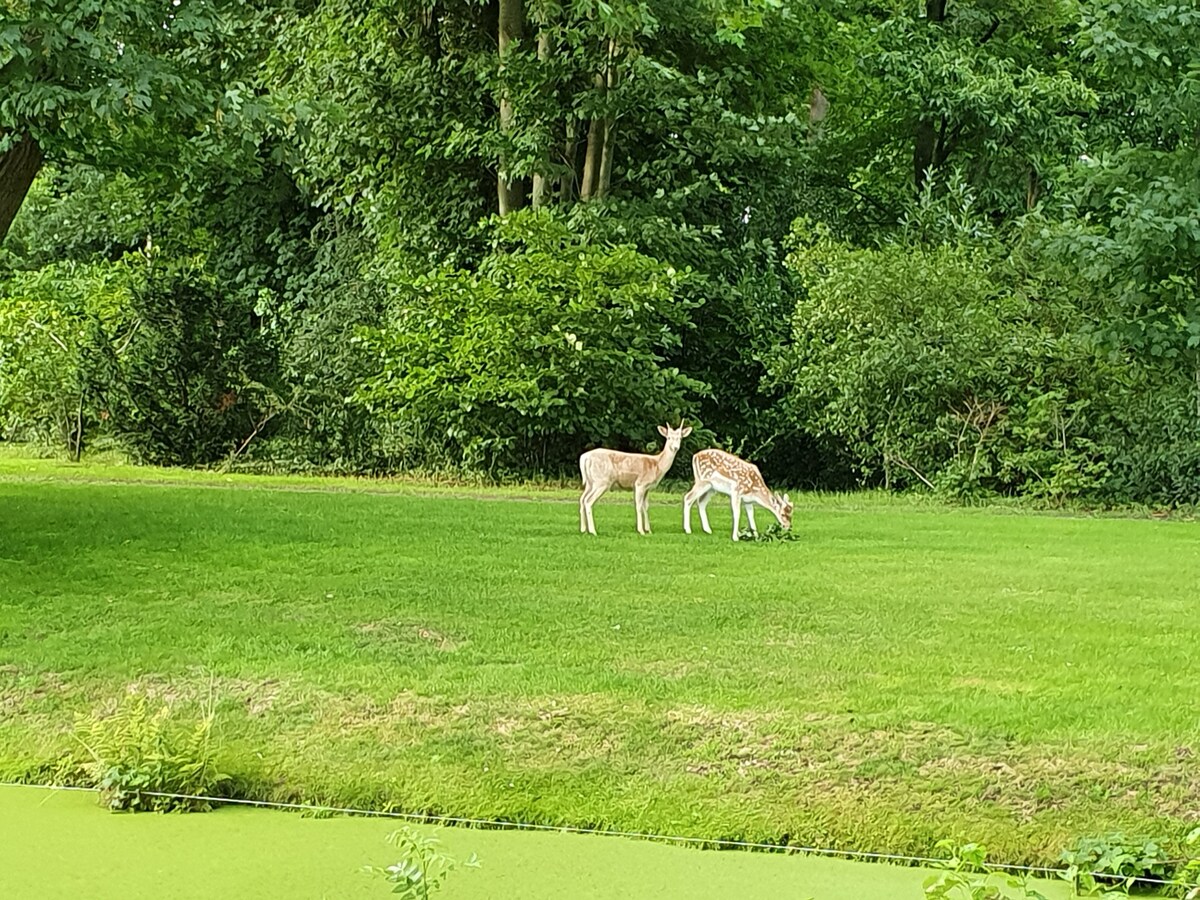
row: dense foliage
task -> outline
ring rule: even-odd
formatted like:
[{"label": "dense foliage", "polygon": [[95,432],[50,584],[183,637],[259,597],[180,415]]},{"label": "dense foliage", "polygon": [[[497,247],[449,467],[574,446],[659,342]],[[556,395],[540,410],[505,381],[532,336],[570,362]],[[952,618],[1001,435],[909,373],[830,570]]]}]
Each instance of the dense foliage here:
[{"label": "dense foliage", "polygon": [[656,424],[689,416],[704,439],[754,457],[772,479],[804,485],[930,489],[958,496],[1021,495],[1052,501],[1200,503],[1200,11],[1164,0],[1139,4],[970,0],[877,3],[777,0],[410,0],[281,0],[256,10],[219,0],[102,4],[84,0],[0,0],[0,437],[48,441],[76,453],[105,440],[146,461],[359,472],[452,469],[506,476],[567,473],[583,448],[654,446]]},{"label": "dense foliage", "polygon": [[572,457],[580,446],[603,441],[613,434],[652,438],[653,425],[688,411],[708,387],[665,363],[666,354],[678,349],[691,305],[677,296],[686,292],[687,275],[637,252],[632,246],[581,242],[572,231],[546,216],[528,218],[520,211],[499,222],[495,244],[473,272],[445,267],[426,273],[394,273],[385,280],[396,286],[389,321],[358,336],[376,362],[352,400],[399,423],[406,440],[405,461],[412,465],[484,467],[499,465],[516,472],[536,470]]}]

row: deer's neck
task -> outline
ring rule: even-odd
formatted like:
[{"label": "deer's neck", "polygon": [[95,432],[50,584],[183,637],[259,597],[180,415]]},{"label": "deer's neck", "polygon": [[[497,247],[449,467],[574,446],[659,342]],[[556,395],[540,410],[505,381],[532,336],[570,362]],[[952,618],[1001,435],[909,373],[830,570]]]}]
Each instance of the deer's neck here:
[{"label": "deer's neck", "polygon": [[758,504],[774,513],[777,517],[779,514],[776,501],[774,496],[769,489],[759,487],[750,494],[748,496],[758,502]]},{"label": "deer's neck", "polygon": [[665,447],[654,459],[656,460],[655,465],[655,474],[658,479],[662,478],[672,465],[678,450],[671,450]]}]

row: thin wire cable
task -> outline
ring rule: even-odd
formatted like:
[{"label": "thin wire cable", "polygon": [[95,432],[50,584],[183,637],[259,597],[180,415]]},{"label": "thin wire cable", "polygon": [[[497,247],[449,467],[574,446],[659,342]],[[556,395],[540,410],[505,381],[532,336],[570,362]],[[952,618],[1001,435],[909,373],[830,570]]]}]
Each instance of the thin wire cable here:
[{"label": "thin wire cable", "polygon": [[[848,850],[714,838],[665,835],[631,831],[525,823],[499,819],[486,819],[308,804],[233,798],[168,792],[140,791],[145,796],[271,809],[397,819],[427,824],[507,830],[548,832],[623,838],[688,845],[782,852],[783,853],[870,860],[897,863],[944,865],[947,859],[870,851]],[[1002,863],[987,863],[988,869],[1038,875],[1054,878],[1064,878],[1067,870],[1063,868]],[[0,782],[0,787],[24,787],[40,789],[96,793],[98,789],[89,787]],[[1137,882],[1144,885],[1173,886],[1191,889],[1200,885],[1147,877],[1137,877]],[[1113,873],[1097,872],[1081,873],[1097,878],[1111,878]]]}]

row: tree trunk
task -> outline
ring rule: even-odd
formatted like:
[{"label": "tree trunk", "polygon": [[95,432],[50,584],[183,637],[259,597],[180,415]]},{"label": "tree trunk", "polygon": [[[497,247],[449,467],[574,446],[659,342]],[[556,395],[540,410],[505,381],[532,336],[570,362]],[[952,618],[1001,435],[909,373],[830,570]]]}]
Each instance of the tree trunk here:
[{"label": "tree trunk", "polygon": [[[596,198],[602,198],[608,195],[611,184],[611,179],[616,127],[615,119],[611,115],[604,120],[604,132],[599,175],[599,179],[595,194]],[[615,63],[616,45],[614,40],[610,40],[606,78],[606,91],[610,94],[616,86],[616,67]]]},{"label": "tree trunk", "polygon": [[[524,27],[524,0],[499,0],[498,41],[501,72],[504,67],[504,59],[511,48],[522,40]],[[499,212],[502,216],[525,206],[525,187],[520,179],[509,179],[507,169],[507,161],[502,154],[499,163],[499,171],[497,180]],[[501,96],[499,114],[501,134],[506,135],[511,131],[514,114],[511,100],[505,90]]]},{"label": "tree trunk", "polygon": [[578,121],[569,118],[565,126],[566,135],[563,150],[563,160],[567,170],[561,181],[559,201],[565,206],[573,201],[575,196],[575,190],[578,180],[577,164],[578,134]]},{"label": "tree trunk", "polygon": [[[922,111],[915,130],[913,158],[914,182],[917,193],[922,190],[935,160],[935,149],[937,145],[937,133],[934,118],[926,111]],[[927,25],[932,26],[944,23],[946,11],[946,0],[926,0],[925,4]]]},{"label": "tree trunk", "polygon": [[[580,199],[585,201],[594,198],[599,186],[605,131],[604,119],[593,118],[590,122],[587,140],[587,145],[580,188]],[[606,86],[606,79],[601,73],[594,77],[595,86],[598,92],[603,93]]]},{"label": "tree trunk", "polygon": [[36,140],[26,133],[20,136],[15,143],[0,158],[0,244],[2,244],[21,206],[34,179],[40,170],[44,159],[42,150]]},{"label": "tree trunk", "polygon": [[820,85],[815,85],[810,92],[809,103],[809,141],[815,141],[820,139],[823,133],[823,123],[828,113],[829,103],[828,99],[823,92]]},{"label": "tree trunk", "polygon": [[442,12],[440,0],[436,0],[421,14],[422,34],[424,38],[424,49],[429,59],[436,63],[444,56],[444,50],[442,44]]},{"label": "tree trunk", "polygon": [[612,163],[615,140],[615,122],[610,118],[604,121],[604,136],[598,184],[595,193],[597,199],[603,198],[608,195],[611,184]]},{"label": "tree trunk", "polygon": [[82,456],[83,434],[83,409],[84,397],[81,392],[78,402],[74,427],[74,442],[71,454],[71,457],[74,462],[79,462]]},{"label": "tree trunk", "polygon": [[548,185],[550,179],[546,176],[536,172],[533,177],[531,205],[533,209],[539,209],[546,205],[547,198],[551,195]]},{"label": "tree trunk", "polygon": [[[552,196],[553,186],[550,176],[541,172],[534,172],[532,186],[532,208],[537,209],[545,205],[548,199]],[[537,57],[540,63],[545,63],[551,55],[551,40],[549,30],[543,27],[538,36],[537,47]],[[548,167],[551,161],[547,158],[543,163]]]},{"label": "tree trunk", "polygon": [[914,171],[914,184],[918,194],[922,191],[933,164],[936,136],[935,124],[930,120],[922,118],[917,124],[915,138],[913,161]]},{"label": "tree trunk", "polygon": [[1037,172],[1032,168],[1030,168],[1027,175],[1026,206],[1026,210],[1032,210],[1038,203],[1040,182]]},{"label": "tree trunk", "polygon": [[[610,115],[604,118],[593,118],[590,123],[580,196],[584,200],[603,198],[607,194],[611,181],[612,158],[615,142],[615,121]],[[615,64],[616,44],[615,39],[609,39],[607,46],[607,57],[604,71],[594,76],[594,84],[597,92],[606,98],[616,85],[616,68]]]}]

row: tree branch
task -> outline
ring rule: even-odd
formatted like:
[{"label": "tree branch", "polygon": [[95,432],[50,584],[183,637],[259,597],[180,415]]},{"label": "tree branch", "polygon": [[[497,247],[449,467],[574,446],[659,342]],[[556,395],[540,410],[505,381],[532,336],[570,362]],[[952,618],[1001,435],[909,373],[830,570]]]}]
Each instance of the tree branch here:
[{"label": "tree branch", "polygon": [[979,46],[982,46],[988,42],[995,34],[1001,23],[1000,18],[993,16],[992,22],[989,28],[981,38],[978,43]]},{"label": "tree branch", "polygon": [[924,476],[920,471],[901,457],[893,454],[892,458],[903,468],[913,474],[923,482],[928,487],[933,491],[935,488],[931,481]]}]

